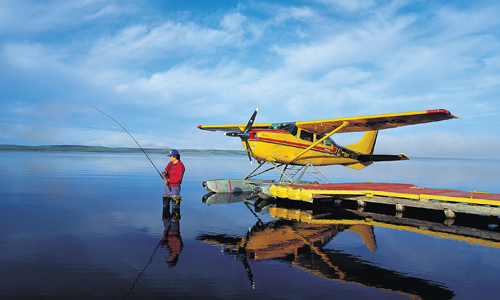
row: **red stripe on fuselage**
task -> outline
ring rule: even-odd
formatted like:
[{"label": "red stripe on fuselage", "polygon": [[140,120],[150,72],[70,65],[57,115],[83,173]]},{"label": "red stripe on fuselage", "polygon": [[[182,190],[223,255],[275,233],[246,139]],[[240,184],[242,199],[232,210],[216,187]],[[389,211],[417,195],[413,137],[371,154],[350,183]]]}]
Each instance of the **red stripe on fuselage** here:
[{"label": "red stripe on fuselage", "polygon": [[[310,146],[311,145],[297,143],[284,141],[282,140],[278,140],[267,138],[263,138],[259,137],[256,139],[249,139],[249,141],[261,141],[268,142],[280,145],[291,146],[301,148],[306,148]],[[323,151],[330,154],[334,153],[338,150],[336,149],[338,148],[334,147],[331,149],[323,147],[316,146],[312,148],[312,149],[320,151]]]}]

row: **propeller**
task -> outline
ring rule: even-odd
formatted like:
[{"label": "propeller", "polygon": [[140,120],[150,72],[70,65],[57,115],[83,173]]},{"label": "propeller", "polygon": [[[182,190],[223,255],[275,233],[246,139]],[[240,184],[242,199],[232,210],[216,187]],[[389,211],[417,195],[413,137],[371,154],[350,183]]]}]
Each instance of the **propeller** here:
[{"label": "propeller", "polygon": [[249,137],[249,132],[252,128],[252,126],[254,122],[258,111],[258,106],[256,109],[249,120],[246,127],[244,131],[238,132],[228,132],[224,134],[227,136],[236,137],[240,137],[240,138],[245,144],[247,153],[251,164],[253,164],[251,157],[251,149],[248,141]]}]

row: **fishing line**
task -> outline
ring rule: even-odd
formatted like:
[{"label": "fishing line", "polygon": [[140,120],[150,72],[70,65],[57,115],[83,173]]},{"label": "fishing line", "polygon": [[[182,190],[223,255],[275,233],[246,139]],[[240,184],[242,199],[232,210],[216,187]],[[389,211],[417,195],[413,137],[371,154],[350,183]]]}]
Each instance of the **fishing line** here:
[{"label": "fishing line", "polygon": [[93,106],[91,107],[97,110],[107,116],[119,125],[134,141],[146,156],[151,163],[154,167],[162,179],[163,180],[164,178],[152,161],[148,155],[136,140],[121,124],[109,115],[101,110]]},{"label": "fishing line", "polygon": [[146,266],[145,267],[138,275],[136,279],[130,288],[129,291],[125,297],[122,298],[124,298],[129,296],[133,293],[135,286],[143,274],[152,262],[155,255],[158,249],[162,242],[161,239],[158,244],[156,246],[153,252],[150,257],[150,259]]}]

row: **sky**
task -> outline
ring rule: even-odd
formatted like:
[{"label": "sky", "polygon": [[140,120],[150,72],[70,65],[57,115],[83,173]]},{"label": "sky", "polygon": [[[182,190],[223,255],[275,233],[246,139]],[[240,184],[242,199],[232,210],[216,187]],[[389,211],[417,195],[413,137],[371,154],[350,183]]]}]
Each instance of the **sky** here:
[{"label": "sky", "polygon": [[[134,142],[116,123],[92,107],[102,109],[128,130],[143,147],[190,149],[243,149],[239,139],[197,129],[198,125],[227,124],[246,124],[254,110],[259,107],[256,123],[303,121],[438,109],[448,110],[460,119],[380,131],[375,150],[376,154],[404,153],[410,156],[499,158],[500,138],[500,1],[476,1],[402,0],[386,1],[364,0],[257,1],[153,0],[147,1],[107,0],[1,0],[0,8],[0,144],[37,145],[71,144],[116,147],[137,147]],[[362,134],[334,134],[333,139],[341,145],[356,142]]]}]

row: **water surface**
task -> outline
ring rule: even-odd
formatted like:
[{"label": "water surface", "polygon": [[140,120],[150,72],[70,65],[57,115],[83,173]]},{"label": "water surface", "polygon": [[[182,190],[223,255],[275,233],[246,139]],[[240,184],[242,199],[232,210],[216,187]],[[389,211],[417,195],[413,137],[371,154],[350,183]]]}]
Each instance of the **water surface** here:
[{"label": "water surface", "polygon": [[[480,235],[490,234],[490,239],[460,235],[432,234],[427,224],[443,225],[439,215],[423,226],[390,226],[382,222],[366,225],[340,224],[312,225],[289,220],[281,220],[263,203],[257,207],[253,201],[208,206],[202,199],[207,193],[200,184],[207,179],[242,178],[253,170],[246,157],[182,156],[187,171],[183,183],[178,236],[164,239],[165,224],[162,200],[163,185],[159,176],[143,154],[115,154],[0,152],[0,299],[181,299],[198,298],[221,299],[407,299],[411,297],[427,299],[496,299],[500,291],[500,244],[496,239],[498,232],[498,218],[481,218],[466,224],[457,223],[447,227],[459,231],[463,228]],[[320,169],[331,182],[360,182],[366,180],[415,184],[424,187],[474,190],[500,193],[498,163],[494,161],[411,160],[407,162],[378,163],[360,171],[337,166]],[[315,214],[321,207],[298,207],[281,203],[277,209]],[[168,156],[150,155],[160,170],[168,163]],[[331,205],[327,218],[335,219],[336,214],[346,213]],[[268,248],[258,249],[257,244],[268,242]]]}]

